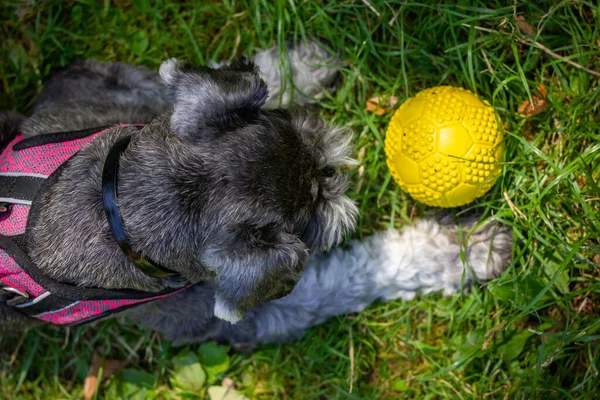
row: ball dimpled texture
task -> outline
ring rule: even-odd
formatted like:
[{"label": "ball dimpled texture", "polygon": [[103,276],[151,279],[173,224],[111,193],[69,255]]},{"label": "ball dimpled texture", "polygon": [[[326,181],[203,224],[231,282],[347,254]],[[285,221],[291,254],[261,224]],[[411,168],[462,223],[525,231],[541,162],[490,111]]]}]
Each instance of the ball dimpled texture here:
[{"label": "ball dimpled texture", "polygon": [[393,116],[386,134],[385,145],[387,164],[392,176],[402,189],[407,192],[415,199],[428,205],[440,207],[457,207],[468,203],[483,195],[490,189],[501,172],[504,153],[503,133],[499,128],[493,108],[486,102],[482,102],[476,95],[465,89],[446,86],[439,86],[422,91],[402,104]]}]

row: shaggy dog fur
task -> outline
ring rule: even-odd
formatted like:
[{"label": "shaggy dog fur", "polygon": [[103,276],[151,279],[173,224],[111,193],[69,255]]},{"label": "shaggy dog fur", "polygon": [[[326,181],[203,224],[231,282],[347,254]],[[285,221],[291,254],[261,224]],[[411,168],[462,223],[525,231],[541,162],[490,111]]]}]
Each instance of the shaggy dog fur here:
[{"label": "shaggy dog fur", "polygon": [[[138,290],[153,292],[187,285],[181,277],[157,279],[141,272],[130,263],[110,234],[102,206],[101,189],[102,168],[110,147],[125,134],[132,138],[119,163],[119,208],[133,248],[148,258],[182,275],[189,283],[214,282],[210,315],[233,323],[259,303],[289,294],[299,279],[310,251],[320,248],[326,249],[340,242],[353,227],[358,209],[345,194],[347,184],[346,174],[352,136],[349,130],[329,125],[322,118],[302,110],[264,109],[269,94],[267,85],[252,61],[244,59],[220,68],[193,67],[172,59],[162,64],[159,74],[147,69],[123,64],[103,64],[90,60],[76,64],[52,77],[35,103],[31,117],[21,123],[20,130],[25,138],[45,133],[67,131],[121,123],[147,123],[141,130],[126,125],[101,135],[70,159],[57,182],[44,192],[38,216],[30,230],[27,251],[40,270],[57,281],[78,286]],[[5,292],[0,299],[0,328],[9,331],[26,326],[32,321],[4,305],[8,296]],[[315,82],[328,82],[335,70],[305,64]],[[10,123],[20,123],[18,116],[4,114],[2,140],[15,132]],[[281,101],[290,98],[277,82],[269,82],[273,93],[282,94]]]},{"label": "shaggy dog fur", "polygon": [[[123,127],[106,137],[99,137],[74,160],[44,198],[44,209],[34,231],[29,254],[46,273],[56,279],[76,285],[153,291],[182,284],[178,280],[150,278],[131,266],[110,237],[100,201],[100,178],[102,163],[111,144],[127,133],[135,138],[121,160],[119,205],[135,248],[197,284],[183,292],[128,310],[125,314],[179,344],[215,339],[233,343],[242,351],[257,344],[288,340],[334,315],[362,310],[374,300],[411,299],[416,293],[442,290],[447,294],[497,276],[511,260],[512,236],[510,229],[492,222],[476,228],[475,220],[423,220],[400,231],[383,232],[326,253],[308,255],[313,249],[328,249],[340,242],[353,226],[358,209],[344,194],[347,186],[343,165],[349,162],[350,133],[305,112],[269,109],[309,104],[335,82],[335,63],[320,46],[312,43],[291,47],[288,60],[295,85],[283,84],[277,48],[261,52],[254,59],[262,74],[249,62],[239,62],[218,69],[192,68],[174,59],[164,62],[159,75],[144,68],[87,61],[75,65],[53,77],[35,104],[33,115],[24,122],[13,114],[0,115],[3,141],[14,132],[17,123],[25,136],[119,123],[149,123],[139,132]],[[32,321],[0,305],[0,329],[11,330]],[[67,204],[80,204],[75,211]]]},{"label": "shaggy dog fur", "polygon": [[144,313],[136,313],[133,318],[158,331],[177,345],[213,339],[234,344],[234,348],[244,351],[251,350],[256,344],[282,342],[297,338],[310,327],[321,323],[333,316],[362,310],[374,301],[388,301],[396,299],[412,300],[416,294],[442,291],[444,295],[449,295],[472,285],[496,278],[510,264],[512,244],[512,230],[505,226],[492,222],[477,227],[475,218],[466,218],[461,222],[447,216],[438,221],[434,218],[420,220],[401,230],[389,230],[372,235],[360,241],[354,239],[346,250],[338,246],[328,253],[319,252],[310,256],[303,275],[291,294],[283,298],[261,304],[248,312],[242,321],[232,324],[215,318],[207,319],[211,313],[213,284],[209,283],[195,286],[190,290],[162,301],[144,305]]}]

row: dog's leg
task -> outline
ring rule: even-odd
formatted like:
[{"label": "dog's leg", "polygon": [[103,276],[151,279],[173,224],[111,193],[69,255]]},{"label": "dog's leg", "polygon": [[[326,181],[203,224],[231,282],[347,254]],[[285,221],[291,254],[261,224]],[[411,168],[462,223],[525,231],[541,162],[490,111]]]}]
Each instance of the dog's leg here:
[{"label": "dog's leg", "polygon": [[124,314],[152,330],[159,332],[176,346],[213,340],[221,342],[240,343],[253,343],[256,335],[255,326],[251,317],[252,311],[248,313],[247,317],[234,325],[214,316],[215,285],[212,281],[195,285],[184,291],[150,303],[128,310]]},{"label": "dog's leg", "polygon": [[141,66],[134,66],[121,63],[111,63],[103,64],[93,60],[74,63],[66,69],[52,76],[35,102],[32,115],[22,126],[24,136],[28,137],[45,133],[76,130],[120,123],[147,123],[170,108],[171,104],[167,91],[157,72]]},{"label": "dog's leg", "polygon": [[214,286],[211,282],[198,285],[179,294],[136,308],[129,316],[159,332],[177,345],[214,339],[218,341],[232,343],[237,350],[250,350],[257,344],[287,341],[298,337],[308,328],[323,322],[333,316],[362,310],[376,300],[411,299],[418,293],[441,291],[448,295],[473,284],[496,278],[510,262],[512,243],[512,229],[496,223],[488,223],[479,228],[474,228],[476,220],[467,220],[462,227],[455,224],[440,224],[428,218],[400,231],[392,230],[380,233],[352,243],[349,249],[336,248],[328,254],[319,253],[311,256],[301,279],[291,294],[284,298],[262,304],[248,312],[240,322],[233,324],[213,317]]},{"label": "dog's leg", "polygon": [[441,291],[447,295],[478,282],[489,280],[498,276],[510,262],[512,243],[512,229],[496,223],[489,223],[470,232],[466,230],[461,239],[458,226],[443,226],[432,220],[423,220],[399,232],[392,230],[371,236],[361,241],[354,241],[349,250],[335,249],[328,255],[321,254],[311,257],[301,280],[289,296],[261,305],[254,310],[253,318],[256,329],[256,342],[267,343],[284,341],[297,337],[311,326],[318,324],[335,315],[360,311],[376,300],[387,301],[400,298],[410,300],[418,293]]},{"label": "dog's leg", "polygon": [[259,68],[269,89],[269,96],[264,107],[272,109],[277,108],[286,108],[294,104],[299,105],[307,105],[312,104],[321,98],[326,90],[330,91],[334,90],[341,61],[334,56],[323,47],[315,42],[309,41],[289,45],[286,52],[276,47],[261,51],[255,55],[254,61]]}]

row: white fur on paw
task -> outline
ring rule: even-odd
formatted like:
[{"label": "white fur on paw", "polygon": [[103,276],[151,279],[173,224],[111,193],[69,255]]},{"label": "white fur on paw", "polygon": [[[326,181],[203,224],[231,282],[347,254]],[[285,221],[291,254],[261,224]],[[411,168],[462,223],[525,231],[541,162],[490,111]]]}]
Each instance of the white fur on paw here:
[{"label": "white fur on paw", "polygon": [[289,68],[292,75],[292,82],[288,82],[288,78],[282,79],[281,60],[281,52],[275,47],[268,50],[263,50],[256,54],[254,61],[261,71],[264,79],[268,86],[270,95],[266,103],[265,108],[289,107],[293,103],[302,105],[311,104],[323,97],[324,90],[332,90],[331,85],[337,75],[338,67],[343,63],[324,48],[315,42],[310,41],[306,43],[300,42],[290,48],[287,53]]},{"label": "white fur on paw", "polygon": [[163,81],[167,84],[173,84],[179,72],[179,68],[181,65],[183,63],[175,58],[172,58],[163,62],[159,69],[159,73]]},{"label": "white fur on paw", "polygon": [[232,308],[221,298],[218,295],[215,299],[214,314],[217,318],[227,321],[234,324],[241,320],[243,316],[237,309]]},{"label": "white fur on paw", "polygon": [[507,226],[494,223],[489,223],[478,229],[473,234],[469,240],[468,246],[469,246],[468,262],[479,281],[488,281],[496,278],[507,268],[511,261],[511,256],[513,241],[512,229]]}]

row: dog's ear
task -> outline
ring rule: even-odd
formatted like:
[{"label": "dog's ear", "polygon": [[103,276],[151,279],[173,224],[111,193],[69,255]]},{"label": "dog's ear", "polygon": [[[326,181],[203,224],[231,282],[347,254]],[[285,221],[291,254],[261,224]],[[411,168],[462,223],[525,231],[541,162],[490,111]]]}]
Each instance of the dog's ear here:
[{"label": "dog's ear", "polygon": [[290,293],[300,278],[309,250],[298,237],[281,231],[270,224],[260,226],[250,223],[242,223],[231,231],[219,235],[218,239],[209,246],[202,256],[202,263],[216,274],[216,285],[214,314],[219,318],[234,323],[240,320],[245,312],[262,302],[282,297]]},{"label": "dog's ear", "polygon": [[159,70],[160,76],[170,90],[174,104],[174,112],[171,119],[171,127],[176,134],[191,136],[205,127],[217,127],[235,122],[249,113],[255,112],[261,108],[265,102],[268,95],[268,90],[265,83],[261,78],[257,67],[250,61],[244,58],[219,69],[213,69],[206,67],[192,67],[183,62],[173,58],[162,63]]}]

